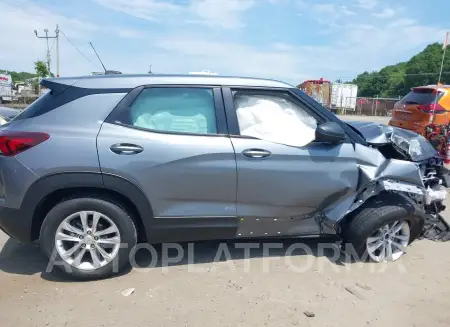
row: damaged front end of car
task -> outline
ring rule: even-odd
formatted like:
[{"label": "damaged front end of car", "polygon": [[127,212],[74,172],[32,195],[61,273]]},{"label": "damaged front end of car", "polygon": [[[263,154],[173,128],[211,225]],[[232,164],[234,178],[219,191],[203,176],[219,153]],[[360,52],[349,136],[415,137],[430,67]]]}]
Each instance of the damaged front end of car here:
[{"label": "damaged front end of car", "polygon": [[[348,218],[371,199],[377,198],[380,194],[406,199],[412,203],[423,218],[423,223],[420,227],[421,236],[427,237],[427,233],[437,240],[448,237],[450,228],[440,214],[445,208],[444,201],[447,194],[447,189],[450,185],[450,175],[443,162],[434,148],[424,137],[416,133],[394,127],[372,123],[360,122],[348,122],[349,126],[364,137],[369,146],[355,144],[356,157],[359,173],[357,192],[322,210],[321,225],[325,234],[333,232],[340,235]],[[434,226],[440,226],[440,232],[432,231]]]}]

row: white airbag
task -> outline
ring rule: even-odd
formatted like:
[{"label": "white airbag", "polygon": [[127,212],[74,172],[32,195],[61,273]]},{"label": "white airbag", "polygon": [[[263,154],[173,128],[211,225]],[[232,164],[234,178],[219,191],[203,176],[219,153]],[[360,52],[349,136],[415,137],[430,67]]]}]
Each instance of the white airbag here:
[{"label": "white airbag", "polygon": [[241,135],[251,136],[268,141],[297,147],[301,147],[307,145],[315,139],[315,132],[317,125],[316,120],[297,106],[281,98],[276,100],[271,96],[240,96],[236,98],[237,114]]}]

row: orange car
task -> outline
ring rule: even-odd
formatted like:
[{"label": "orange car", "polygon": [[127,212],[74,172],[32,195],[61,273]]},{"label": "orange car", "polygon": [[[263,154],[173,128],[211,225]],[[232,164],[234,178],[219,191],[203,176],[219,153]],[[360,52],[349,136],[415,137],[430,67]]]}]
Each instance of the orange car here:
[{"label": "orange car", "polygon": [[[439,125],[447,125],[450,121],[450,85],[429,85],[429,86],[413,87],[409,93],[396,103],[392,112],[392,117],[389,122],[389,125],[414,131],[420,134],[424,134],[425,126],[431,123]],[[434,118],[432,116],[434,112]]]}]

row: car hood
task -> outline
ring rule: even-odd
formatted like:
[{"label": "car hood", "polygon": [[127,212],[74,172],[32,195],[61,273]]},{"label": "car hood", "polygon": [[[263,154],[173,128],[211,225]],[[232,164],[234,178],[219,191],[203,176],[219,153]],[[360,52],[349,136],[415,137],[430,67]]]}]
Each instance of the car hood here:
[{"label": "car hood", "polygon": [[350,121],[346,121],[346,123],[356,129],[365,139],[367,143],[375,147],[388,144],[392,144],[396,150],[409,157],[413,161],[422,161],[439,155],[430,142],[421,135],[411,131],[399,128],[376,123],[370,122]]}]

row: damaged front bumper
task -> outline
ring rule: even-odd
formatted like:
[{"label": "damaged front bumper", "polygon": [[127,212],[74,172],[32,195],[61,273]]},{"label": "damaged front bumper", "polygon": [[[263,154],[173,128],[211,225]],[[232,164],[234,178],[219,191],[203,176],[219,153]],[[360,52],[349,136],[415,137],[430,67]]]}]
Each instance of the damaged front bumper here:
[{"label": "damaged front bumper", "polygon": [[359,175],[357,191],[321,210],[321,214],[316,217],[324,234],[340,234],[347,217],[364,204],[370,199],[376,197],[382,193],[399,194],[412,199],[417,207],[423,214],[424,220],[443,218],[439,215],[445,208],[444,201],[447,195],[447,189],[450,185],[450,177],[449,170],[444,167],[442,158],[438,157],[437,153],[430,143],[421,136],[412,132],[372,123],[356,123],[360,132],[367,140],[370,146],[355,144],[355,152]]}]

